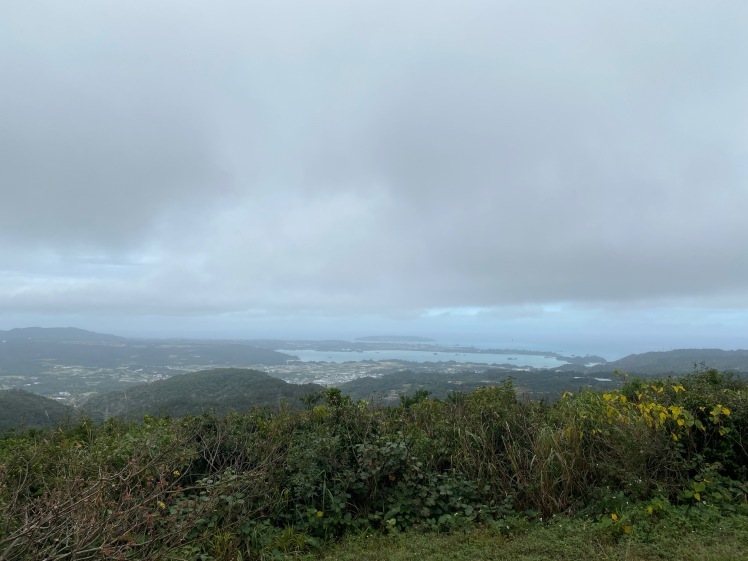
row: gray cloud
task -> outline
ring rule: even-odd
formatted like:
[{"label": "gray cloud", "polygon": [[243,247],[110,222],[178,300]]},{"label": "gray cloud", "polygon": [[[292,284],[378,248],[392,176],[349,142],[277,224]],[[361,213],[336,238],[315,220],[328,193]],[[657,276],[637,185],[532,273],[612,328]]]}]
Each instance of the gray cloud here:
[{"label": "gray cloud", "polygon": [[419,317],[431,310],[473,308],[500,315],[505,307],[533,317],[543,305],[666,308],[688,305],[746,310],[748,291],[748,221],[748,119],[747,8],[743,2],[610,2],[577,2],[292,2],[152,3],[139,1],[104,6],[98,2],[9,6],[0,26],[0,71],[7,86],[0,91],[0,308],[16,313],[217,314],[241,311],[274,315],[342,316],[362,314]]}]

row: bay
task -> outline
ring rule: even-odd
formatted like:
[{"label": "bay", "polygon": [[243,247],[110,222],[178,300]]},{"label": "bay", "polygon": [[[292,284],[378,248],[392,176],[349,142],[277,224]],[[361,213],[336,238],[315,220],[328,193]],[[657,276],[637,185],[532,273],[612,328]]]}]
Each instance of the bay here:
[{"label": "bay", "polygon": [[302,362],[325,362],[334,363],[355,362],[367,360],[380,361],[400,361],[437,363],[442,362],[472,363],[490,365],[509,365],[515,367],[551,368],[562,366],[567,363],[556,358],[536,355],[480,353],[440,352],[413,350],[328,351],[306,350],[293,350],[275,349],[280,352],[295,356]]}]

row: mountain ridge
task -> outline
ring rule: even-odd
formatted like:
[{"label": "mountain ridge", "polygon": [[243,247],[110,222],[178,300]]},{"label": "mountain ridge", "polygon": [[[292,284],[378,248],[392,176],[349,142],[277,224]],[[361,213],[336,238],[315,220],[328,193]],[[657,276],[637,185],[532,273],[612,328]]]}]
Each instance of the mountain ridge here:
[{"label": "mountain ridge", "polygon": [[[704,367],[713,368],[724,371],[748,372],[748,350],[741,349],[727,350],[712,348],[694,349],[677,349],[666,351],[653,351],[631,354],[617,360],[589,367],[583,370],[584,373],[610,373],[616,371],[639,375],[685,374]],[[580,370],[578,366],[574,366],[574,370]]]},{"label": "mountain ridge", "polygon": [[74,327],[24,327],[20,328],[13,328],[9,330],[0,330],[0,340],[9,341],[52,341],[56,342],[69,341],[84,342],[109,341],[113,342],[120,341],[126,341],[127,338],[114,335],[96,332]]}]

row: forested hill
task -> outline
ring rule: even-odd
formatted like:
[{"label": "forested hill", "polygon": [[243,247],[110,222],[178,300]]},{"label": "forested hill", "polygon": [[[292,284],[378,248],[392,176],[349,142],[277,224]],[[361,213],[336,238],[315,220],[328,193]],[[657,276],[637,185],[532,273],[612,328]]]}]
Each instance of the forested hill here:
[{"label": "forested hill", "polygon": [[255,406],[268,405],[276,406],[284,401],[293,407],[300,404],[300,398],[312,392],[318,391],[323,388],[315,384],[291,384],[255,370],[227,368],[201,371],[179,375],[163,380],[97,396],[84,403],[82,409],[88,415],[97,420],[113,417],[140,419],[145,415],[164,416],[178,416],[195,415],[208,411],[223,413],[230,411],[244,412]]},{"label": "forested hill", "polygon": [[452,393],[470,393],[481,387],[499,386],[511,379],[517,393],[527,399],[557,400],[564,391],[575,391],[580,388],[609,389],[617,386],[620,382],[612,377],[606,378],[574,372],[556,372],[551,370],[521,371],[498,367],[474,372],[464,371],[457,374],[446,371],[438,372],[416,372],[405,370],[375,378],[371,377],[360,378],[344,383],[339,386],[342,393],[354,399],[362,399],[371,400],[375,403],[389,405],[398,404],[401,395],[411,395],[419,391],[427,391],[433,398],[445,399]]},{"label": "forested hill", "polygon": [[[696,368],[704,366],[724,371],[732,371],[738,373],[748,373],[748,350],[694,349],[679,349],[670,351],[656,352],[650,352],[629,355],[621,359],[585,369],[585,373],[600,372],[612,372],[616,370],[632,374],[647,376],[667,374],[683,374],[691,372]],[[575,365],[574,370],[580,370]]]},{"label": "forested hill", "polygon": [[0,391],[0,432],[14,428],[28,428],[53,427],[66,420],[77,420],[78,414],[73,408],[52,399],[17,389]]}]

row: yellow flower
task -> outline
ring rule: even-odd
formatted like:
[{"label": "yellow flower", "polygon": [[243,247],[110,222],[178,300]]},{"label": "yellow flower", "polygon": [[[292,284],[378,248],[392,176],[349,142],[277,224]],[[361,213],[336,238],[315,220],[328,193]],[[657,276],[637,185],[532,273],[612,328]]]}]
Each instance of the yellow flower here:
[{"label": "yellow flower", "polygon": [[616,513],[612,513],[610,516],[613,521],[617,521],[618,519],[618,515]]},{"label": "yellow flower", "polygon": [[166,507],[165,503],[162,501],[158,501],[157,504],[158,508],[161,509],[165,509]]},{"label": "yellow flower", "polygon": [[721,410],[724,415],[729,416],[731,412],[729,408],[722,406],[721,405]]},{"label": "yellow flower", "polygon": [[180,470],[175,470],[171,473],[173,473],[173,476],[177,477],[181,475],[179,471]]},{"label": "yellow flower", "polygon": [[629,534],[632,532],[632,526],[630,525],[625,525],[623,529],[624,531],[624,533]]},{"label": "yellow flower", "polygon": [[646,510],[647,512],[647,514],[652,515],[654,511],[654,508],[652,506],[648,506]]},{"label": "yellow flower", "polygon": [[317,511],[316,514],[317,517],[319,518],[323,517],[323,512],[321,511]]}]

